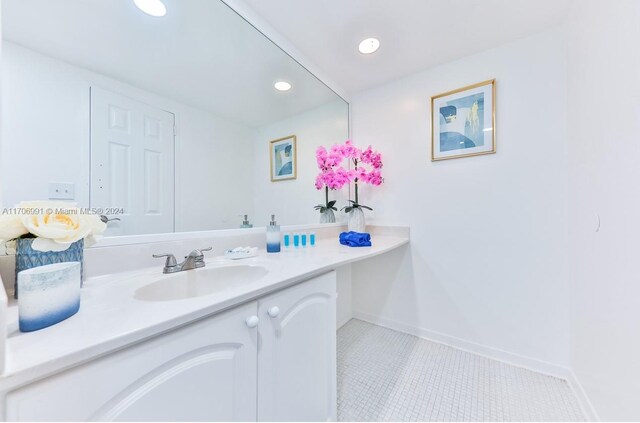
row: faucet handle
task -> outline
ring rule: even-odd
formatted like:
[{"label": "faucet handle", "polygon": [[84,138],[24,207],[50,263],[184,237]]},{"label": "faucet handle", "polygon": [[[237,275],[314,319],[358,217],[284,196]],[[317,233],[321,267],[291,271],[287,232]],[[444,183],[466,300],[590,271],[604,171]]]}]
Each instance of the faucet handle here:
[{"label": "faucet handle", "polygon": [[204,261],[204,256],[203,252],[207,251],[211,251],[214,247],[207,247],[209,248],[201,249],[197,249],[190,252],[188,256],[184,258],[192,257],[196,260],[200,261]]},{"label": "faucet handle", "polygon": [[170,254],[153,254],[152,257],[155,258],[161,258],[166,257],[165,268],[178,266],[177,265],[177,261],[174,255],[169,253]]},{"label": "faucet handle", "polygon": [[100,215],[99,217],[102,222],[106,224],[107,224],[112,221],[119,221],[122,219],[118,218],[109,218],[108,216],[104,215]]}]

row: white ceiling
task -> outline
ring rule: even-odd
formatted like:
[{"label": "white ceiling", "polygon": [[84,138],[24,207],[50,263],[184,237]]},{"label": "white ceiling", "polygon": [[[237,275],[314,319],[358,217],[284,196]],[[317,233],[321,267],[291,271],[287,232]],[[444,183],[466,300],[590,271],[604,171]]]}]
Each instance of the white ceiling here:
[{"label": "white ceiling", "polygon": [[[276,121],[338,99],[335,94],[219,0],[164,0],[169,13],[163,18],[152,18],[137,9],[131,0],[2,0],[2,32],[3,38],[34,50],[180,102],[191,105],[254,127]],[[277,92],[272,85],[278,78],[292,82],[293,89],[286,93]]]},{"label": "white ceiling", "polygon": [[[571,0],[309,0],[238,0],[243,2],[292,43],[302,53],[345,90],[352,93],[443,63],[494,47],[562,23],[568,12]],[[358,42],[367,37],[378,37],[381,41],[381,49],[367,57],[357,51]]]}]

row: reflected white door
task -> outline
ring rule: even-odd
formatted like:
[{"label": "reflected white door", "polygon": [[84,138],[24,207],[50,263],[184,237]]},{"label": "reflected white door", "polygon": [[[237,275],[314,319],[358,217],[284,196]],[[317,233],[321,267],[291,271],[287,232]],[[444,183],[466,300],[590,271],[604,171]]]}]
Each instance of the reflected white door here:
[{"label": "reflected white door", "polygon": [[[96,87],[91,87],[91,173],[90,206],[110,211],[107,215],[122,220],[110,222],[107,235],[120,235],[174,232],[174,136],[175,118],[174,114],[115,93]],[[123,214],[119,214],[118,209],[123,210]]]}]

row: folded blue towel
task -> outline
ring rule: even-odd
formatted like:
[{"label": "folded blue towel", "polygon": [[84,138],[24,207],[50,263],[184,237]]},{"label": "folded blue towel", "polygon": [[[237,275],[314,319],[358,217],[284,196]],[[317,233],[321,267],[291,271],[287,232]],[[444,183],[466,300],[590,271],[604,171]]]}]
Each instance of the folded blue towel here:
[{"label": "folded blue towel", "polygon": [[366,247],[372,245],[371,238],[369,233],[362,233],[350,231],[341,233],[339,238],[342,245],[346,245],[352,247]]}]

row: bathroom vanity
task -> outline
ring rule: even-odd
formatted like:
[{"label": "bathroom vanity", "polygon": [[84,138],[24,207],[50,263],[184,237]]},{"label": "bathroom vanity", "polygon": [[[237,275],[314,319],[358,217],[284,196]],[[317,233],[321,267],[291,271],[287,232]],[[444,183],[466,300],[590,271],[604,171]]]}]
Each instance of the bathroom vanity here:
[{"label": "bathroom vanity", "polygon": [[375,236],[372,248],[350,248],[339,245],[334,237],[321,239],[317,247],[285,251],[279,254],[267,254],[263,249],[257,257],[239,261],[216,257],[206,260],[206,267],[163,276],[161,266],[90,278],[83,289],[81,310],[77,315],[59,324],[37,332],[21,333],[17,331],[17,306],[9,303],[5,372],[0,379],[3,419],[13,421],[81,421],[92,420],[143,421],[212,421],[216,420],[281,421],[324,421],[336,419],[336,269],[352,262],[370,258],[408,243],[407,230],[393,234]]}]

